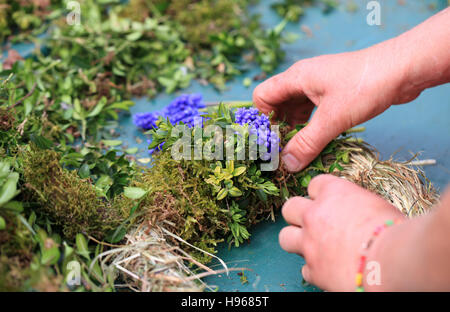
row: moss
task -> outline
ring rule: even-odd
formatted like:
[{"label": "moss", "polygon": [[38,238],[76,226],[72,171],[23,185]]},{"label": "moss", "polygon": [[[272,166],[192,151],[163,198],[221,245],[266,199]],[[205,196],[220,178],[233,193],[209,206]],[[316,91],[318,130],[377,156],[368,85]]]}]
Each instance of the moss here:
[{"label": "moss", "polygon": [[[161,154],[154,162],[152,168],[144,171],[138,179],[134,182],[134,186],[142,188],[149,191],[140,204],[140,212],[147,221],[154,225],[160,224],[164,220],[163,226],[193,245],[214,253],[215,245],[223,240],[224,235],[229,231],[227,224],[228,217],[211,196],[212,192],[199,173],[194,172],[194,167],[183,167],[182,164],[172,159],[170,153],[166,152]],[[205,262],[210,259],[194,251],[196,257]]]},{"label": "moss", "polygon": [[[210,175],[209,161],[190,161],[180,162],[173,159],[169,150],[158,154],[155,158],[151,168],[146,170],[134,181],[133,186],[149,191],[141,202],[138,210],[145,221],[153,225],[161,224],[166,228],[193,245],[211,253],[215,253],[217,244],[229,237],[231,233],[230,224],[232,218],[228,201],[217,201],[211,185],[205,182],[205,178]],[[249,226],[255,224],[270,214],[276,205],[274,201],[282,201],[278,198],[269,198],[267,202],[262,202],[254,192],[251,197],[243,198],[240,204],[246,207],[246,214],[247,218],[245,226]],[[211,258],[191,248],[189,252],[199,260],[205,263]],[[131,199],[127,204],[126,200],[120,204],[128,207],[133,205]],[[135,223],[142,222],[142,218],[133,222]],[[180,243],[174,240],[173,243]]]},{"label": "moss", "polygon": [[228,32],[234,29],[238,29],[242,26],[244,18],[243,12],[246,10],[247,1],[213,0],[203,0],[199,1],[183,0],[172,1],[167,11],[177,21],[185,27],[185,37],[189,43],[194,45],[203,44],[212,44],[210,36],[204,34],[217,34],[223,32]]},{"label": "moss", "polygon": [[123,214],[113,205],[104,199],[97,196],[95,187],[89,179],[81,179],[75,171],[70,171],[62,168],[59,162],[59,156],[57,152],[49,150],[42,150],[32,147],[31,150],[24,155],[24,173],[25,187],[31,195],[39,204],[36,211],[45,215],[58,226],[60,226],[65,237],[69,239],[74,239],[76,234],[81,233],[88,234],[100,239],[104,238],[108,232],[117,228],[124,219]]},{"label": "moss", "polygon": [[183,35],[185,40],[191,45],[195,46],[212,44],[210,35],[224,32],[228,32],[234,29],[238,29],[244,24],[246,8],[249,1],[241,0],[201,0],[197,1],[189,0],[178,0],[174,1],[160,0],[155,1],[149,0],[131,0],[129,5],[124,8],[122,15],[127,16],[135,20],[143,21],[144,19],[153,15],[156,10],[165,15],[170,17],[184,27]]}]

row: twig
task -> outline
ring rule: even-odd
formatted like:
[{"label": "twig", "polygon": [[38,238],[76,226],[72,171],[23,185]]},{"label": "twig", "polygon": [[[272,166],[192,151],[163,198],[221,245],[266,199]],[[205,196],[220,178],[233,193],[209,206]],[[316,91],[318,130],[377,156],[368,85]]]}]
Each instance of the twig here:
[{"label": "twig", "polygon": [[30,91],[23,97],[9,108],[14,108],[16,106],[22,103],[25,99],[29,97],[34,93],[36,86],[36,82],[35,82],[32,87]]},{"label": "twig", "polygon": [[128,245],[117,245],[111,244],[104,242],[100,241],[89,235],[88,234],[88,238],[92,240],[98,244],[99,244],[115,248],[121,248],[126,246]]},{"label": "twig", "polygon": [[426,159],[422,160],[417,160],[409,162],[408,164],[414,166],[423,166],[432,165],[436,165],[437,161],[434,159]]},{"label": "twig", "polygon": [[24,131],[24,127],[26,123],[28,120],[27,116],[22,123],[18,125],[20,126],[17,127],[17,130],[22,137]]}]

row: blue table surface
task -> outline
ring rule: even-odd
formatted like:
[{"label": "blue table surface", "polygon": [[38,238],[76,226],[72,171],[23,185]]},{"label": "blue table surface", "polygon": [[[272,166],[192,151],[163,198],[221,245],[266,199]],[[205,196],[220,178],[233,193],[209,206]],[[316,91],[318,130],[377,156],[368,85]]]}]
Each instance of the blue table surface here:
[{"label": "blue table surface", "polygon": [[[447,6],[447,0],[405,0],[403,5],[400,1],[388,0],[378,0],[381,5],[382,26],[368,26],[365,19],[369,11],[366,8],[367,0],[353,0],[358,6],[357,12],[351,12],[346,9],[347,0],[341,0],[341,6],[327,15],[318,8],[308,8],[304,17],[297,23],[288,24],[286,31],[302,35],[295,43],[285,45],[286,58],[276,72],[282,72],[297,60],[324,54],[336,53],[361,49],[396,36],[413,27]],[[420,158],[425,159],[431,158],[437,161],[436,166],[428,166],[424,168],[426,175],[441,192],[450,180],[450,104],[450,83],[424,91],[421,96],[410,104],[393,107],[380,116],[364,124],[367,130],[359,136],[378,149],[383,158],[388,158],[395,153],[395,159],[402,160],[410,159],[412,153],[421,152]],[[204,279],[208,284],[218,286],[220,291],[319,291],[316,287],[302,284],[301,268],[305,261],[301,257],[287,253],[281,249],[278,243],[278,233],[286,224],[279,214],[276,222],[265,221],[251,229],[251,242],[238,248],[230,247],[226,244],[220,245],[218,255],[231,267],[245,267],[252,270],[244,272],[250,282],[242,284],[236,272],[211,277]],[[260,72],[256,67],[228,83],[226,91],[219,93],[210,86],[203,86],[196,82],[192,83],[190,87],[174,94],[162,94],[151,100],[144,98],[135,99],[136,105],[130,109],[132,114],[160,109],[181,93],[201,93],[207,102],[239,100],[251,100],[253,88],[258,84],[254,81],[250,87],[244,87],[243,80],[247,77],[252,77]],[[139,147],[138,159],[148,157],[146,150],[146,138],[133,124],[131,116],[122,116],[120,123],[120,139],[130,147]],[[272,27],[282,20],[270,8],[270,4],[278,1],[263,0],[251,10],[262,15],[264,26]],[[29,45],[14,46],[23,56],[32,50]],[[311,29],[313,36],[309,37],[302,32],[301,25],[306,25]]]}]

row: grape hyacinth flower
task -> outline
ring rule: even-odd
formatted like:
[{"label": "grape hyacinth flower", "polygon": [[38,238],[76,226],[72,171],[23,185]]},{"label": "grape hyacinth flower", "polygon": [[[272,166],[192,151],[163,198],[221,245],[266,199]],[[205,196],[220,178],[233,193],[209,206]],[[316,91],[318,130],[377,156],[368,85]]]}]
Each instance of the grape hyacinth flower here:
[{"label": "grape hyacinth flower", "polygon": [[148,112],[144,113],[138,113],[133,116],[133,121],[136,126],[143,129],[148,130],[156,127],[156,122],[158,119],[160,115],[156,112]]},{"label": "grape hyacinth flower", "polygon": [[175,99],[165,108],[164,113],[169,119],[172,124],[182,122],[190,127],[194,126],[194,118],[200,116],[199,109],[204,108],[205,106],[201,94],[183,94]]},{"label": "grape hyacinth flower", "polygon": [[194,126],[194,118],[200,116],[199,108],[200,109],[205,107],[201,94],[184,94],[174,99],[167,107],[159,111],[135,114],[133,118],[134,124],[138,127],[147,130],[149,130],[156,127],[156,122],[160,116],[168,118],[172,124],[176,124],[182,122],[190,127]]},{"label": "grape hyacinth flower", "polygon": [[[176,124],[182,122],[190,127],[194,126],[194,119],[200,116],[199,108],[200,109],[205,107],[201,94],[184,94],[174,99],[166,108],[159,111],[142,113],[138,113],[133,116],[133,121],[136,126],[143,129],[148,130],[156,128],[156,122],[160,116],[164,118],[169,118],[169,120],[172,124]],[[149,154],[152,154],[153,152],[162,150],[163,141],[158,147],[149,150]]]},{"label": "grape hyacinth flower", "polygon": [[[280,139],[276,133],[270,130],[270,122],[269,118],[265,115],[259,113],[258,109],[254,108],[238,108],[235,113],[235,122],[241,125],[248,124],[249,126],[249,135],[256,135],[257,139],[257,144],[261,146],[265,146],[267,148],[267,152],[270,153],[272,145],[279,145]],[[264,156],[263,158],[270,158],[269,154]],[[280,151],[282,149],[279,147]]]}]

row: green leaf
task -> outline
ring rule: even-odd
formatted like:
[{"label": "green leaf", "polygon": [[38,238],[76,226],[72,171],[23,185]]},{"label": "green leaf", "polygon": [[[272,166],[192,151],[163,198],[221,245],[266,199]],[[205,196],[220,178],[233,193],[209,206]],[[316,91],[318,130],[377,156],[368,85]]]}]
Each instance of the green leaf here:
[{"label": "green leaf", "polygon": [[126,40],[131,41],[135,41],[142,37],[143,33],[141,32],[133,32],[126,36]]},{"label": "green leaf", "polygon": [[59,247],[53,247],[49,249],[44,249],[42,252],[41,259],[41,263],[44,265],[53,265],[57,263],[60,257],[60,252],[58,248]]},{"label": "green leaf", "polygon": [[301,181],[301,185],[306,188],[306,186],[307,188],[312,178],[311,175],[307,174],[309,175],[304,176]]},{"label": "green leaf", "polygon": [[348,164],[350,160],[349,159],[349,151],[345,151],[342,155],[342,159],[343,163]]},{"label": "green leaf", "polygon": [[39,135],[37,135],[33,133],[33,134],[30,135],[30,139],[38,148],[46,150],[52,148],[53,146],[53,142],[50,140],[46,138]]},{"label": "green leaf", "polygon": [[83,234],[80,234],[80,233],[76,235],[76,239],[77,253],[82,256],[88,260],[90,260],[90,253],[88,249],[88,245],[86,239]]},{"label": "green leaf", "polygon": [[151,160],[151,158],[139,158],[141,159],[137,159],[140,163],[145,164],[149,163]]},{"label": "green leaf", "polygon": [[224,188],[222,189],[221,189],[217,195],[217,200],[221,200],[225,198],[227,196],[228,192],[228,190]]},{"label": "green leaf", "polygon": [[94,117],[101,113],[101,112],[103,109],[106,103],[102,102],[99,102],[94,108],[92,111],[91,110],[87,116],[88,117]]},{"label": "green leaf", "polygon": [[10,163],[7,161],[3,161],[5,162],[0,162],[0,179],[5,178],[10,174]]},{"label": "green leaf", "polygon": [[22,202],[16,201],[9,201],[9,202],[3,205],[2,207],[3,209],[7,209],[12,211],[16,213],[21,213],[23,210],[23,206]]},{"label": "green leaf", "polygon": [[147,192],[141,188],[135,187],[125,187],[124,190],[124,195],[129,198],[132,199],[139,199],[143,197]]},{"label": "green leaf", "polygon": [[112,146],[110,147],[118,146],[122,144],[122,141],[120,140],[102,140],[102,143],[107,146]]},{"label": "green leaf", "polygon": [[259,189],[255,191],[257,192],[256,193],[260,200],[264,201],[262,202],[267,202],[268,198],[266,193],[263,191],[265,190]]},{"label": "green leaf", "polygon": [[117,109],[125,111],[128,111],[129,109],[129,107],[133,106],[135,103],[132,101],[123,101],[121,102],[117,102],[112,104],[108,106],[108,109]]},{"label": "green leaf", "polygon": [[125,236],[127,232],[126,226],[120,225],[116,230],[110,233],[111,234],[106,237],[106,240],[110,243],[114,244],[120,242]]},{"label": "green leaf", "polygon": [[0,216],[0,230],[4,230],[6,227],[6,222],[4,218]]},{"label": "green leaf", "polygon": [[243,81],[243,85],[246,87],[249,87],[251,85],[252,81],[251,79],[247,77],[247,79],[246,77]]},{"label": "green leaf", "polygon": [[238,197],[243,195],[242,191],[235,187],[232,187],[232,188],[228,190],[228,193],[233,197]]},{"label": "green leaf", "polygon": [[63,243],[64,247],[64,256],[65,260],[67,259],[73,254],[74,250],[73,248],[69,246],[66,242]]},{"label": "green leaf", "polygon": [[242,174],[246,171],[246,167],[239,167],[235,168],[233,172],[233,176],[238,176]]},{"label": "green leaf", "polygon": [[341,165],[339,163],[335,162],[330,166],[329,171],[329,173],[331,173],[336,169],[338,169],[340,171],[344,170],[343,169]]},{"label": "green leaf", "polygon": [[90,175],[90,168],[88,164],[86,163],[80,167],[80,168],[78,172],[79,176],[83,179],[88,178]]},{"label": "green leaf", "polygon": [[323,165],[321,157],[320,156],[318,157],[313,161],[312,166],[322,171],[325,171],[325,167]]},{"label": "green leaf", "polygon": [[130,148],[125,150],[126,153],[129,154],[136,154],[138,152],[138,148],[136,147],[132,148]]},{"label": "green leaf", "polygon": [[8,178],[7,180],[0,189],[0,207],[4,205],[18,194],[17,187],[17,181],[13,178]]},{"label": "green leaf", "polygon": [[287,188],[288,187],[283,187],[281,188],[282,198],[286,200],[289,198],[289,192]]}]

